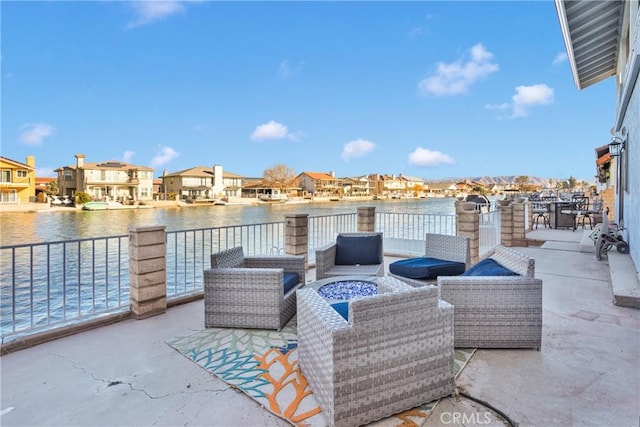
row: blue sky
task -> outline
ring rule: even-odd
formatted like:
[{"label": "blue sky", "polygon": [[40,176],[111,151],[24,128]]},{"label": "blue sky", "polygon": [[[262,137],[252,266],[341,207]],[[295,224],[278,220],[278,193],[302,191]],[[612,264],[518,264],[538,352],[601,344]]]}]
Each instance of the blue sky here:
[{"label": "blue sky", "polygon": [[27,154],[36,156],[37,176],[54,176],[53,169],[75,163],[74,154],[85,153],[87,162],[119,160],[155,168],[155,176],[195,166],[219,164],[228,172],[254,177],[280,162],[296,171],[334,171],[338,177],[375,173],[402,174],[430,179],[490,175],[522,175],[594,181],[594,148],[608,143],[615,112],[615,80],[611,78],[580,92],[574,85],[553,1],[527,2],[434,2],[141,2],[78,1],[74,2],[1,2],[2,156],[24,162]]}]

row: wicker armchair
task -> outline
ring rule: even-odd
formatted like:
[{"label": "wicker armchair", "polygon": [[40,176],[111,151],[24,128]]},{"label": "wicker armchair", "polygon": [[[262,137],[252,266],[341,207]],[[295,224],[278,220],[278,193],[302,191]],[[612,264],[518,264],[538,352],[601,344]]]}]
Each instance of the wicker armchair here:
[{"label": "wicker armchair", "polygon": [[356,233],[339,233],[335,242],[316,250],[316,281],[329,277],[353,275],[364,276],[384,276],[383,243],[382,233],[375,233],[360,232]]},{"label": "wicker armchair", "polygon": [[534,278],[535,272],[535,260],[515,250],[500,245],[490,257],[508,269],[519,274],[519,276],[470,276],[438,277],[437,282],[440,289],[440,297],[455,306],[454,325],[455,334],[454,341],[456,347],[501,348],[531,348],[540,349],[542,337],[542,280]]},{"label": "wicker armchair", "polygon": [[[425,251],[423,257],[455,262],[464,263],[466,269],[469,267],[471,262],[470,251],[470,242],[468,237],[446,235],[427,233],[425,236]],[[388,275],[398,278],[413,286],[423,286],[429,284],[436,284],[436,278],[420,279],[404,277],[390,272],[393,268],[391,265]]]},{"label": "wicker armchair", "polygon": [[[244,256],[242,247],[236,247],[211,255],[211,269],[204,269],[205,327],[229,327],[271,329],[280,330],[296,312],[296,291],[305,284],[305,267],[304,256]],[[285,294],[285,278],[291,282],[292,286]]]},{"label": "wicker armchair", "polygon": [[307,379],[329,425],[350,427],[365,424],[403,411],[453,393],[454,389],[453,356],[453,306],[438,299],[438,291],[434,286],[412,287],[394,277],[377,278],[379,295],[349,300],[348,322],[313,289],[305,288],[298,291],[297,331],[298,335],[298,360],[302,371]]}]

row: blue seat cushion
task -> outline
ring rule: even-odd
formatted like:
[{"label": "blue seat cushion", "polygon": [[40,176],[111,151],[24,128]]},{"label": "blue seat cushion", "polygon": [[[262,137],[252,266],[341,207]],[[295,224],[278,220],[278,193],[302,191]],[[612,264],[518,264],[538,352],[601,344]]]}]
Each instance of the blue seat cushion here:
[{"label": "blue seat cushion", "polygon": [[284,294],[286,294],[299,283],[299,277],[298,273],[292,272],[284,272],[283,280],[284,290]]},{"label": "blue seat cushion", "polygon": [[336,252],[335,265],[373,265],[382,263],[381,255],[382,239],[382,235],[352,236],[338,235],[336,241]]},{"label": "blue seat cushion", "polygon": [[341,302],[337,303],[331,304],[331,307],[339,313],[344,319],[348,321],[348,317],[349,309],[348,302]]},{"label": "blue seat cushion", "polygon": [[449,276],[462,274],[465,270],[465,263],[438,259],[429,257],[419,257],[400,260],[394,262],[389,265],[389,270],[392,274],[413,279],[434,279],[439,276]]},{"label": "blue seat cushion", "polygon": [[493,259],[491,258],[487,258],[482,260],[473,266],[462,275],[465,276],[518,276],[521,275],[503,266]]}]

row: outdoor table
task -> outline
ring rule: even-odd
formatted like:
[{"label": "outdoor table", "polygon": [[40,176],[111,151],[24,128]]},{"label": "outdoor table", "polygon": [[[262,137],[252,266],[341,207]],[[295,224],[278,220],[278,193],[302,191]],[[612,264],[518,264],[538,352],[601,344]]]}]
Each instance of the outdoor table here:
[{"label": "outdoor table", "polygon": [[363,297],[377,294],[377,276],[336,276],[319,280],[311,283],[305,286],[313,289],[324,299],[330,304],[347,301],[356,297]]}]

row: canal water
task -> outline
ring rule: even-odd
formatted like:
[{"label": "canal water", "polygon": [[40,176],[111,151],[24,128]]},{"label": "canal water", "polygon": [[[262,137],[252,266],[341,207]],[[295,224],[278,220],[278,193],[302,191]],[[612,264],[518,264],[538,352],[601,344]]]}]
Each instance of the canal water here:
[{"label": "canal water", "polygon": [[35,212],[0,212],[0,246],[31,243],[38,243],[127,234],[130,227],[143,226],[164,225],[167,231],[173,231],[247,224],[254,224],[284,221],[286,214],[304,213],[315,216],[357,212],[357,208],[363,206],[374,206],[377,212],[408,213],[418,213],[440,215],[451,215],[455,213],[455,198],[428,198],[426,199],[403,199],[370,201],[350,201],[311,203],[209,206],[97,211],[85,211],[55,210]]},{"label": "canal water", "polygon": [[[128,282],[128,262],[120,260],[122,250],[119,239],[99,239],[111,236],[127,235],[130,227],[164,225],[168,232],[231,226],[283,222],[287,214],[305,213],[312,217],[356,212],[360,206],[375,206],[376,212],[385,213],[451,215],[455,213],[455,198],[433,198],[429,199],[405,199],[382,201],[327,202],[319,203],[209,206],[97,211],[68,210],[64,209],[35,212],[0,212],[0,246],[4,247],[1,255],[0,282],[0,336],[7,337],[37,329],[74,321],[80,317],[95,316],[114,308],[128,305],[129,288],[120,284]],[[174,293],[185,293],[202,280],[201,275],[204,263],[198,264],[197,257],[186,257],[182,259],[167,258],[167,270],[174,274],[167,278],[167,286],[171,285]],[[191,244],[175,238],[175,253],[205,253],[207,244],[196,239],[194,231]],[[6,246],[48,243],[35,247],[8,247]],[[91,240],[80,243],[76,241],[88,238],[99,238],[97,245]]]}]

